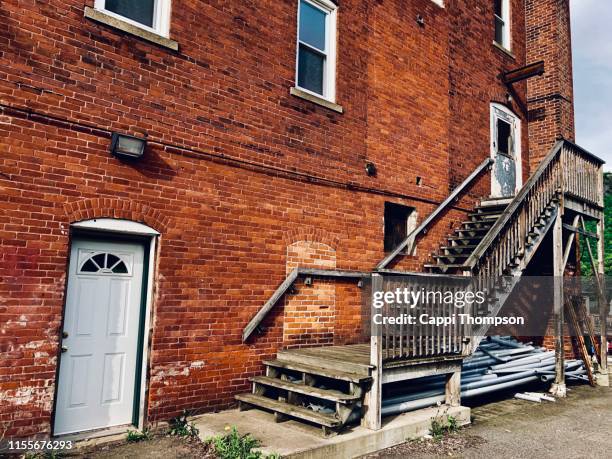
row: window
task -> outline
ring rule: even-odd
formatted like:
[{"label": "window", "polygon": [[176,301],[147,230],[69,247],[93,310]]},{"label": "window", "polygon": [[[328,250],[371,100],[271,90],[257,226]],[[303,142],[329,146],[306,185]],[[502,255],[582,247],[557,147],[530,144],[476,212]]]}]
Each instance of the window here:
[{"label": "window", "polygon": [[114,16],[124,21],[150,31],[166,37],[169,35],[170,4],[170,0],[96,0],[95,4],[95,8],[107,14]]},{"label": "window", "polygon": [[408,235],[408,231],[413,229],[415,223],[413,218],[414,210],[413,208],[393,203],[386,202],[384,212],[384,248],[385,252],[391,252],[401,244],[405,240]]},{"label": "window", "polygon": [[79,273],[82,274],[86,273],[109,274],[128,274],[128,268],[124,261],[116,255],[109,253],[97,253],[86,260],[81,266]]},{"label": "window", "polygon": [[495,43],[496,43],[509,51],[511,47],[510,42],[510,9],[509,0],[494,0],[494,11],[495,33]]},{"label": "window", "polygon": [[298,11],[298,35],[296,77],[296,85],[301,89],[322,97],[335,103],[335,63],[336,27],[336,6],[328,0],[300,0]]}]

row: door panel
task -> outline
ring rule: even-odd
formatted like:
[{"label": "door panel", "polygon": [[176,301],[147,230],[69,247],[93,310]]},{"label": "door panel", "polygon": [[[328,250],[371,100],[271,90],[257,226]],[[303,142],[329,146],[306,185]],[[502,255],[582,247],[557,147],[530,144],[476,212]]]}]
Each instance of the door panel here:
[{"label": "door panel", "polygon": [[137,350],[141,307],[144,253],[144,246],[134,243],[106,242],[77,239],[72,243],[68,280],[64,325],[63,331],[67,335],[63,339],[58,381],[54,433],[56,435],[132,423],[138,348]]},{"label": "door panel", "polygon": [[513,197],[522,184],[521,170],[520,163],[521,159],[520,150],[520,119],[510,112],[507,108],[493,104],[491,111],[491,156],[495,161],[492,172],[491,187],[491,197]]}]

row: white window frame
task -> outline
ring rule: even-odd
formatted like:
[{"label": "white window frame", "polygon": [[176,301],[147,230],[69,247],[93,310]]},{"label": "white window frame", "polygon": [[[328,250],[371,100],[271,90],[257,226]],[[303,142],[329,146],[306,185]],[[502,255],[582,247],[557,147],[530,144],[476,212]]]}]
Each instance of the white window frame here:
[{"label": "white window frame", "polygon": [[150,27],[126,17],[106,9],[106,0],[95,0],[95,9],[129,24],[133,25],[142,29],[167,38],[169,37],[171,10],[171,0],[154,0],[153,26]]},{"label": "white window frame", "polygon": [[502,39],[502,43],[497,42],[496,36],[494,34],[494,42],[505,49],[509,51],[511,50],[511,35],[510,4],[510,0],[501,0],[502,4],[502,15],[501,17],[494,13],[494,18],[499,19],[503,22]]},{"label": "white window frame", "polygon": [[[306,43],[300,42],[300,28],[301,0],[298,0],[297,17],[296,57],[295,70],[295,86],[301,90],[316,97],[322,98],[332,103],[336,103],[336,57],[337,23],[337,5],[329,0],[302,0],[327,14],[325,26],[326,30],[325,48],[325,61],[323,71],[323,95],[299,86],[299,49],[301,44],[309,48],[313,48]],[[316,53],[322,53],[317,48]]]}]

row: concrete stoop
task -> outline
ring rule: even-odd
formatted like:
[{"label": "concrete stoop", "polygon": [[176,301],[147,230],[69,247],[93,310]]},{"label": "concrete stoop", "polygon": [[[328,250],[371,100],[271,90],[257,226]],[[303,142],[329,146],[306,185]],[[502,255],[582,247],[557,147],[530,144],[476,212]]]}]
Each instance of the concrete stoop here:
[{"label": "concrete stoop", "polygon": [[227,427],[235,426],[240,434],[250,434],[261,442],[261,450],[266,453],[278,453],[284,458],[298,459],[321,459],[325,458],[348,459],[390,447],[429,434],[432,419],[449,416],[454,417],[460,426],[470,424],[470,409],[466,407],[450,407],[443,405],[439,407],[433,407],[383,419],[383,428],[378,431],[373,431],[360,426],[349,427],[339,435],[327,438],[322,437],[320,428],[309,426],[297,421],[288,421],[281,423],[276,423],[272,414],[257,410],[241,411],[235,410],[206,414],[192,419],[198,429],[200,438],[204,440],[216,435],[227,433]]}]

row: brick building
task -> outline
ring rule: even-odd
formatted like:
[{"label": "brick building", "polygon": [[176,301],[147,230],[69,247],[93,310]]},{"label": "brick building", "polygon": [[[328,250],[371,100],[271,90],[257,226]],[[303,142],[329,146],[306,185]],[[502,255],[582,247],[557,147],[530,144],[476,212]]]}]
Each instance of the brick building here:
[{"label": "brick building", "polygon": [[[560,135],[573,138],[570,42],[567,1],[410,0],[194,1],[149,0],[141,9],[113,0],[7,1],[0,2],[0,430],[14,436],[47,435],[166,420],[184,411],[198,412],[229,407],[235,394],[249,389],[248,377],[262,372],[261,361],[282,348],[310,345],[355,343],[362,337],[362,291],[349,279],[297,285],[297,293],[281,302],[264,320],[262,330],[243,343],[242,330],[294,267],[369,271],[385,254],[385,240],[403,239],[408,228],[431,213],[485,158],[498,155],[497,117],[506,119],[516,177],[508,191],[487,173],[479,177],[421,238],[416,255],[402,257],[395,266],[418,272],[447,237],[483,197],[513,195]],[[146,140],[143,156],[127,160],[110,152],[114,133]],[[546,75],[508,86],[499,75],[544,59]]]}]

